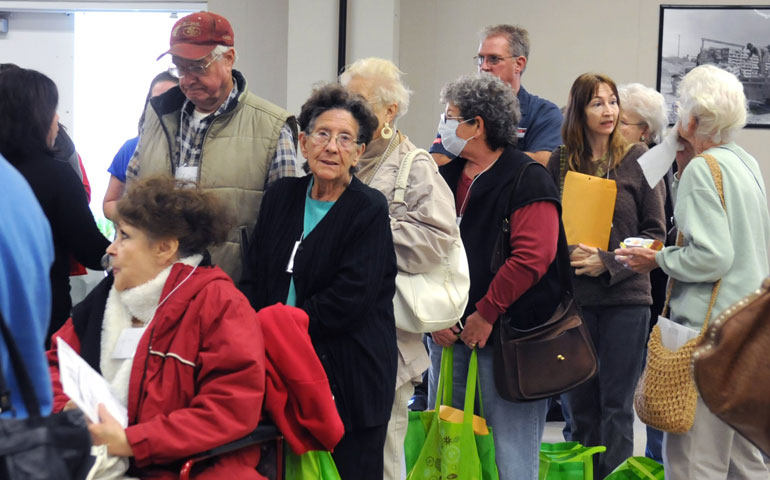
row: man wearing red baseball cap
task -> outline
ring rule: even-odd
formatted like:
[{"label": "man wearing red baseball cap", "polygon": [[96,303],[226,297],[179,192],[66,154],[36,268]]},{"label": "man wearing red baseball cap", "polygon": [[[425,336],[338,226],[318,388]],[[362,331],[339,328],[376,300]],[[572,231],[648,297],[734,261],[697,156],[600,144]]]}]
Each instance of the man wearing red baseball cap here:
[{"label": "man wearing red baseball cap", "polygon": [[170,48],[160,56],[170,54],[174,65],[168,71],[179,78],[179,86],[151,100],[147,105],[138,145],[126,171],[127,188],[139,178],[164,173],[199,182],[202,187],[213,190],[231,209],[236,221],[226,243],[211,249],[212,262],[227,272],[237,284],[240,277],[242,258],[247,239],[255,225],[263,193],[270,184],[279,178],[296,174],[296,158],[297,120],[289,112],[249,92],[244,76],[232,67],[236,59],[233,28],[225,17],[209,12],[196,12],[178,20],[171,31]]}]

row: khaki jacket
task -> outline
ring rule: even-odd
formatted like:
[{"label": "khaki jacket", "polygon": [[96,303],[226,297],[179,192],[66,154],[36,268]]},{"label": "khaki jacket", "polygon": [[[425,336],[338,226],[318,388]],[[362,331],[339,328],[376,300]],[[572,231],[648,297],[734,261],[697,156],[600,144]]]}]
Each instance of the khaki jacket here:
[{"label": "khaki jacket", "polygon": [[[393,202],[396,179],[401,162],[406,155],[417,147],[399,132],[402,140],[398,147],[377,168],[377,164],[387,147],[388,141],[380,138],[371,143],[359,162],[359,178],[384,194],[389,204],[391,227],[399,272],[424,273],[435,267],[449,252],[450,247],[460,234],[456,222],[455,202],[451,191],[439,173],[437,165],[429,154],[417,155],[412,164],[405,193],[405,205]],[[396,388],[413,379],[418,379],[431,363],[422,343],[422,335],[397,329],[399,358]]]}]

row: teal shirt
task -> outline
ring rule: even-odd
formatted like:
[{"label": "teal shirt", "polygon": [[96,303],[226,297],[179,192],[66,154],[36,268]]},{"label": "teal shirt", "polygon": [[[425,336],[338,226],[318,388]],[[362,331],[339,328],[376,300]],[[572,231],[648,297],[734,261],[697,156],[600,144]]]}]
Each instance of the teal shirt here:
[{"label": "teal shirt", "polygon": [[770,246],[770,216],[768,212],[765,185],[758,164],[754,158],[731,141],[720,147],[715,147],[703,152],[715,156],[722,172],[726,213],[722,206],[707,163],[703,158],[694,158],[684,170],[679,181],[673,184],[675,199],[674,217],[676,225],[684,236],[683,247],[668,247],[656,254],[656,260],[664,272],[675,280],[670,303],[670,316],[673,321],[699,330],[704,323],[714,283],[721,278],[722,282],[711,317],[711,322],[724,310],[759,287],[762,281],[770,272],[768,253]]},{"label": "teal shirt", "polygon": [[[315,228],[334,205],[334,201],[328,202],[315,200],[311,198],[310,194],[313,184],[313,180],[311,180],[307,191],[304,210],[303,227],[302,239],[310,233]],[[296,306],[296,293],[293,275],[292,276],[288,294],[286,304],[292,306]]]}]

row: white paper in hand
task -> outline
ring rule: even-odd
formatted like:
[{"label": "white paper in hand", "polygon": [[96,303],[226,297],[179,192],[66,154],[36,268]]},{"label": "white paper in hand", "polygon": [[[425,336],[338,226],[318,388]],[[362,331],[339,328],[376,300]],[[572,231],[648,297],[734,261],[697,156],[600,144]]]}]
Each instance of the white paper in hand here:
[{"label": "white paper in hand", "polygon": [[654,188],[666,174],[675,160],[676,153],[683,147],[679,146],[677,124],[669,130],[669,131],[662,142],[643,154],[638,160],[650,188]]},{"label": "white paper in hand", "polygon": [[64,393],[77,405],[92,422],[99,423],[98,404],[102,403],[113,417],[125,428],[128,426],[127,409],[115,396],[107,380],[98,373],[66,343],[60,336],[57,340],[57,352],[59,364],[60,379]]}]

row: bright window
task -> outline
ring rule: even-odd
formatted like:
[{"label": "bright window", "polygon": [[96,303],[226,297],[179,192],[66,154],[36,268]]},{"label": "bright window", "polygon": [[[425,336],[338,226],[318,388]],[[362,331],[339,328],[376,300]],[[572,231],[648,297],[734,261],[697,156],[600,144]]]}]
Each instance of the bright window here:
[{"label": "bright window", "polygon": [[[170,57],[166,56],[156,61],[157,57],[168,48],[171,29],[178,18],[170,12],[77,12],[75,16],[74,77],[74,123],[72,127],[75,144],[83,160],[92,188],[91,208],[96,219],[103,219],[102,202],[109,180],[108,168],[118,150],[126,140],[137,136],[137,128],[151,80],[170,65]],[[180,12],[179,17],[188,14]]]}]

